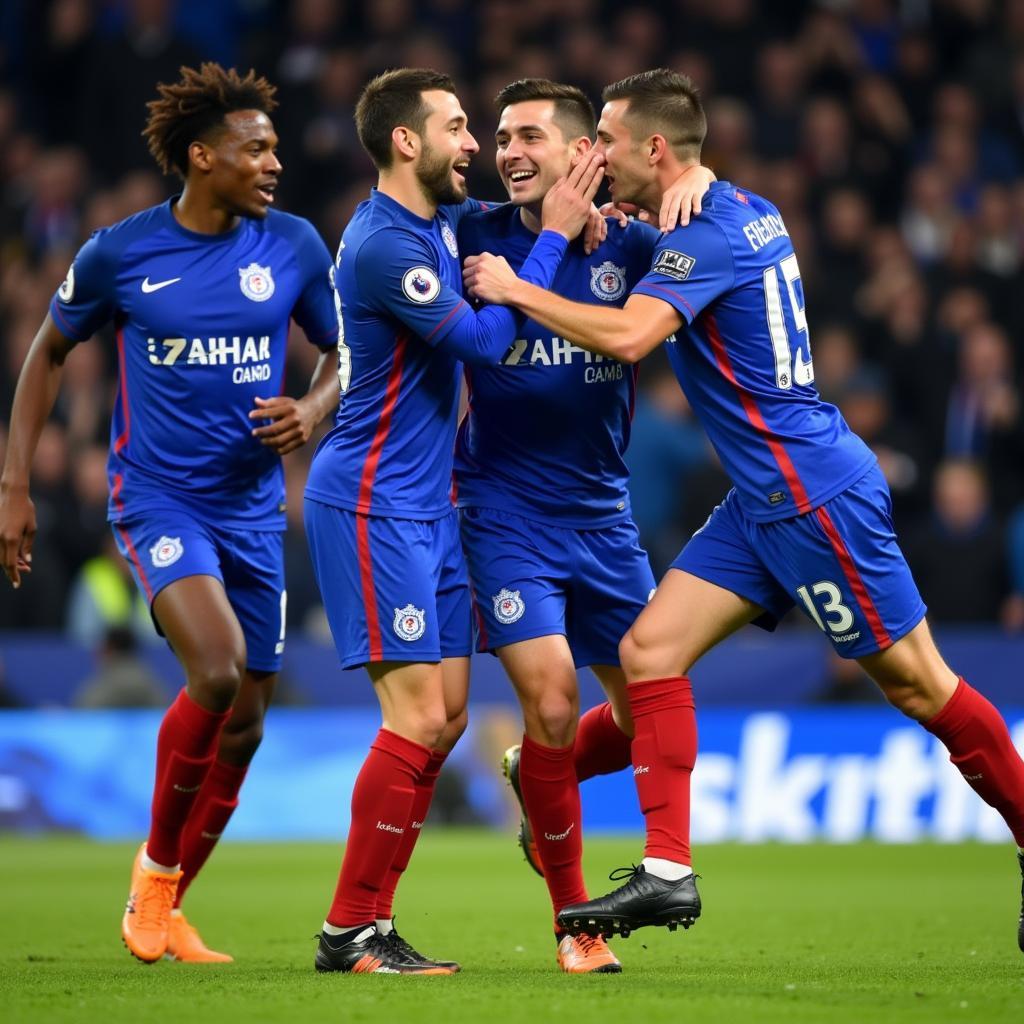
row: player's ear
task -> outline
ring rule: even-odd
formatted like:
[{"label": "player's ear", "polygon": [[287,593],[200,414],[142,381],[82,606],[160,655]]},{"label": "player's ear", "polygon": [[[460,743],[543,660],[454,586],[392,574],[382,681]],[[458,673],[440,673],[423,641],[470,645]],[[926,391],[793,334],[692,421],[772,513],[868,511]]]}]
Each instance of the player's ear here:
[{"label": "player's ear", "polygon": [[670,148],[665,137],[659,134],[654,134],[646,142],[645,147],[648,154],[648,160],[651,165],[661,162],[669,151]]},{"label": "player's ear", "polygon": [[588,153],[592,149],[594,144],[590,138],[586,136],[582,136],[572,142],[572,153],[574,162]]},{"label": "player's ear", "polygon": [[396,126],[393,130],[391,135],[392,143],[399,154],[409,159],[413,159],[419,154],[421,147],[421,142],[417,133],[404,126]]},{"label": "player's ear", "polygon": [[188,151],[189,162],[190,166],[194,166],[202,172],[207,173],[212,170],[213,162],[213,155],[212,148],[200,141],[195,141],[190,144]]}]

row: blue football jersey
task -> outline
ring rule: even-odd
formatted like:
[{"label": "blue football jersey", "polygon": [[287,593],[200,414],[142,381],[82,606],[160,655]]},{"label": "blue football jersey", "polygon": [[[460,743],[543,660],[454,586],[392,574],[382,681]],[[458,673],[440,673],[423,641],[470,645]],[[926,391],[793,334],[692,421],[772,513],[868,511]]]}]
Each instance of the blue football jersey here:
[{"label": "blue football jersey", "polygon": [[[627,470],[622,456],[628,444],[636,389],[636,367],[585,351],[528,318],[500,366],[466,368],[471,403],[457,435],[455,466],[458,506],[496,508],[570,528],[603,528],[630,518]],[[588,257],[579,240],[569,247],[550,289],[568,300],[622,306],[631,289],[647,271],[660,233],[646,224],[632,222],[623,228],[610,219],[608,238]],[[516,271],[524,262],[536,237],[523,225],[518,208],[511,204],[464,218],[459,227],[459,245],[464,257],[486,251],[505,257]]]},{"label": "blue football jersey", "polygon": [[876,461],[866,443],[852,433],[837,408],[821,400],[816,390],[800,272],[791,241],[777,208],[761,197],[722,181],[713,184],[704,199],[702,215],[665,236],[656,247],[650,270],[633,291],[669,302],[684,318],[684,327],[668,344],[668,354],[681,386],[736,487],[743,512],[756,522],[783,519],[815,509],[859,479]]},{"label": "blue football jersey", "polygon": [[[474,200],[439,208],[435,217],[426,220],[375,188],[346,227],[337,254],[337,284],[341,303],[344,340],[341,350],[342,397],[334,427],[318,446],[307,482],[307,495],[326,504],[367,514],[422,520],[436,519],[451,513],[452,463],[462,366],[459,355],[496,363],[514,339],[518,316],[501,306],[489,306],[477,313],[462,297],[461,265],[456,235],[461,218],[485,207]],[[534,259],[543,271],[537,283],[549,284],[566,246],[563,238],[546,231],[535,248]]]},{"label": "blue football jersey", "polygon": [[337,346],[339,329],[330,254],[309,222],[274,210],[263,220],[242,218],[232,231],[216,235],[197,234],[179,225],[172,212],[173,199],[94,233],[79,251],[66,278],[49,305],[54,324],[69,340],[83,341],[110,320],[116,328],[119,380],[111,426],[109,518],[115,522],[149,510],[185,508],[224,526],[270,530],[284,529],[284,484],[280,457],[250,434],[259,422],[248,419],[256,397],[271,398],[282,392],[289,321],[293,316],[311,342],[325,348]]}]

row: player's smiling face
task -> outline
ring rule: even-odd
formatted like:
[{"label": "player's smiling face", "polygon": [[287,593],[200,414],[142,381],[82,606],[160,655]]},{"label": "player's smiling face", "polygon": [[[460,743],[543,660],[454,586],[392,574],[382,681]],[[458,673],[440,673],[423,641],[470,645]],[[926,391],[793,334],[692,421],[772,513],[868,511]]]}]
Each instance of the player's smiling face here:
[{"label": "player's smiling face", "polygon": [[555,119],[555,102],[550,100],[530,100],[507,106],[502,110],[496,136],[496,164],[498,172],[512,202],[518,205],[539,204],[558,179],[568,174],[574,157],[587,151],[592,144],[586,136],[567,140]]},{"label": "player's smiling face", "polygon": [[629,100],[622,99],[607,102],[602,111],[597,130],[597,140],[595,148],[606,156],[605,177],[613,201],[633,203],[645,208],[644,200],[656,179],[649,161],[645,159],[643,148],[633,136],[625,119]]},{"label": "player's smiling face", "polygon": [[210,152],[208,184],[216,201],[237,216],[264,218],[272,202],[282,167],[275,154],[278,139],[268,115],[256,110],[233,111],[225,116],[223,129],[207,145]]},{"label": "player's smiling face", "polygon": [[467,118],[454,94],[441,90],[429,90],[421,94],[428,111],[422,136],[422,151],[416,169],[417,178],[428,199],[437,205],[462,203],[467,197],[467,186],[464,174],[472,158],[479,150],[479,146],[468,130]]}]

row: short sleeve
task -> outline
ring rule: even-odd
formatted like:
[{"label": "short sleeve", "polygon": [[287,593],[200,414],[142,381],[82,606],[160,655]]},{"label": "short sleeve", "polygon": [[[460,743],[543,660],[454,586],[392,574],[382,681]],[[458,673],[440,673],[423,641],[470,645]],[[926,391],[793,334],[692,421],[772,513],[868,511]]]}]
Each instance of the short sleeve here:
[{"label": "short sleeve", "polygon": [[51,300],[50,307],[51,316],[59,331],[71,341],[79,342],[87,339],[112,318],[116,310],[116,295],[115,291],[117,260],[103,231],[93,234],[77,253],[65,279]]},{"label": "short sleeve", "polygon": [[326,246],[312,225],[307,224],[298,244],[297,255],[303,287],[291,314],[302,329],[310,342],[322,348],[329,348],[337,344],[339,335],[339,317],[335,294],[335,282],[334,267]]},{"label": "short sleeve", "polygon": [[363,302],[378,311],[396,318],[431,346],[436,346],[471,309],[460,294],[441,280],[435,257],[427,243],[410,231],[391,227],[376,232],[364,241],[356,256],[355,275]]},{"label": "short sleeve", "polygon": [[633,289],[633,294],[644,294],[670,303],[690,324],[702,310],[735,285],[735,268],[731,247],[720,227],[707,219],[697,218],[685,227],[675,228],[656,245],[649,270]]}]

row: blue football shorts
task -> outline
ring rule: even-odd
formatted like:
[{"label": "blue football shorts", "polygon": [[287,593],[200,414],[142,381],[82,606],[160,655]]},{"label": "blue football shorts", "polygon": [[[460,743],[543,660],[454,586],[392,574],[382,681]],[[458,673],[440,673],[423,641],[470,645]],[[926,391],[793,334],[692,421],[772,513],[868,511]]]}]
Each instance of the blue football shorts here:
[{"label": "blue football shorts", "polygon": [[640,546],[638,532],[632,520],[594,530],[565,528],[488,508],[466,508],[461,511],[462,536],[473,592],[478,651],[492,651],[506,645],[547,635],[565,635],[576,666],[619,665],[618,643],[652,596],[655,582],[646,552]]},{"label": "blue football shorts", "polygon": [[287,596],[285,587],[282,532],[223,528],[189,513],[175,510],[149,512],[111,524],[117,545],[130,566],[138,588],[151,606],[157,594],[168,585],[187,576],[208,575],[221,582],[245,636],[248,668],[263,672],[279,672],[285,644],[285,623]]},{"label": "blue football shorts", "polygon": [[817,509],[802,515],[773,522],[752,522],[744,514],[732,489],[671,565],[753,601],[766,611],[756,624],[771,630],[795,604],[822,630],[842,657],[857,658],[888,648],[920,622],[927,611],[893,531],[891,496],[882,473],[876,465],[853,485]]},{"label": "blue football shorts", "polygon": [[425,521],[365,515],[305,498],[305,524],[313,565],[342,667],[349,668],[373,662],[438,662],[443,658],[468,656],[473,646],[468,578],[460,544],[456,511],[436,520]]}]

